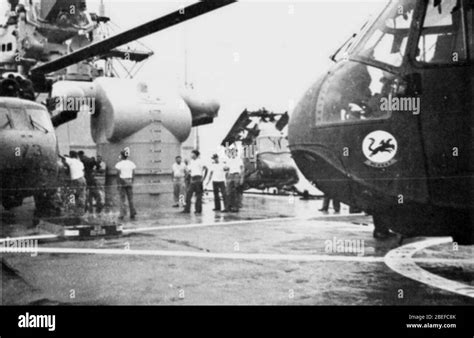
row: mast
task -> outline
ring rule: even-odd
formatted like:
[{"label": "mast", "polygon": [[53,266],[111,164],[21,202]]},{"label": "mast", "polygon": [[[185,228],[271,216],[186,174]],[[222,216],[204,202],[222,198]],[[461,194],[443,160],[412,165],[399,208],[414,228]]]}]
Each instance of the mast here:
[{"label": "mast", "polygon": [[99,13],[100,16],[104,17],[105,15],[105,7],[104,0],[100,0]]},{"label": "mast", "polygon": [[[187,36],[188,36],[186,27],[183,27],[183,31],[184,51],[184,84],[185,90],[193,90],[193,85],[191,81],[190,83],[189,76],[189,55],[188,51],[187,42],[188,41]],[[199,127],[195,126],[194,129],[195,130],[194,135],[193,145],[195,150],[200,150],[200,148]]]}]

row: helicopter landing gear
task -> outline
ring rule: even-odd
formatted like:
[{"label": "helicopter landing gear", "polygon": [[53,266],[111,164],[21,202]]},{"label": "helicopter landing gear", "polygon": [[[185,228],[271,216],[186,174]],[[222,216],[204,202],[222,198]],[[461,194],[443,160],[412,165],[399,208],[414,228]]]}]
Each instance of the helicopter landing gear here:
[{"label": "helicopter landing gear", "polygon": [[[393,234],[390,230],[394,231],[401,234],[406,238],[420,236],[449,236],[453,237],[453,241],[461,245],[468,245],[474,243],[474,229],[472,225],[472,216],[470,211],[450,208],[433,208],[421,206],[417,208],[386,210],[382,212],[373,213],[374,228],[374,238],[381,239],[385,239]],[[426,228],[430,229],[430,233],[426,233]]]},{"label": "helicopter landing gear", "polygon": [[[468,211],[458,211],[452,222],[452,226],[457,226],[452,233],[453,241],[461,245],[472,245],[474,242],[474,228],[473,223],[472,213]],[[462,227],[457,225],[465,225]],[[463,223],[456,223],[461,222]]]},{"label": "helicopter landing gear", "polygon": [[390,218],[385,215],[378,214],[374,214],[373,217],[374,227],[373,236],[375,239],[384,240],[395,237],[396,235],[395,233],[391,232],[389,227],[391,222],[391,218]]}]

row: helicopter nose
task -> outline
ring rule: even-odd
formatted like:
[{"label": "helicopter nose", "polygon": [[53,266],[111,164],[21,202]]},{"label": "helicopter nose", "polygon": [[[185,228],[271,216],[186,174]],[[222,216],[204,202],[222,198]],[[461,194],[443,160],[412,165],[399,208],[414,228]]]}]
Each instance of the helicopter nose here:
[{"label": "helicopter nose", "polygon": [[[329,195],[336,196],[348,190],[347,177],[344,172],[341,160],[339,157],[326,133],[318,130],[317,125],[316,110],[321,108],[325,95],[321,95],[321,90],[327,79],[326,74],[317,80],[307,91],[303,97],[298,103],[290,117],[288,133],[289,145],[292,157],[300,170],[307,179],[317,185],[320,190]],[[337,130],[333,130],[330,136],[332,140],[337,139]]]},{"label": "helicopter nose", "polygon": [[313,127],[315,123],[314,118],[319,94],[324,80],[324,76],[322,76],[310,87],[294,109],[289,119],[288,132],[288,138],[290,150],[292,151],[300,149],[306,144],[315,142],[313,131]]},{"label": "helicopter nose", "polygon": [[324,81],[324,76],[322,76],[310,87],[295,108],[290,117],[288,129],[288,138],[291,154],[298,167],[308,180],[315,182],[317,178],[321,178],[320,163],[316,167],[315,162],[318,161],[321,152],[327,152],[327,148],[322,144],[322,140],[318,138],[317,131],[315,128],[315,122],[314,118],[322,85]]},{"label": "helicopter nose", "polygon": [[297,178],[297,172],[295,167],[291,165],[292,161],[289,153],[284,154],[259,154],[258,159],[258,165],[259,169],[264,177],[275,179],[288,179]]}]

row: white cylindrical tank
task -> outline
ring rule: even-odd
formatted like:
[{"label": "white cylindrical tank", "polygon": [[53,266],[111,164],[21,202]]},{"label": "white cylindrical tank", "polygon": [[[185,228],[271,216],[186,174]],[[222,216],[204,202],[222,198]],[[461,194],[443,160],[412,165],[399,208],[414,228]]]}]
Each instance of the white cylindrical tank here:
[{"label": "white cylindrical tank", "polygon": [[92,136],[96,143],[102,143],[106,141],[114,143],[126,138],[153,122],[160,121],[178,140],[183,141],[188,137],[191,129],[192,118],[190,110],[179,96],[174,100],[163,100],[151,95],[146,84],[130,80],[125,80],[114,78],[99,78],[94,81],[96,92],[96,113],[91,117]]}]

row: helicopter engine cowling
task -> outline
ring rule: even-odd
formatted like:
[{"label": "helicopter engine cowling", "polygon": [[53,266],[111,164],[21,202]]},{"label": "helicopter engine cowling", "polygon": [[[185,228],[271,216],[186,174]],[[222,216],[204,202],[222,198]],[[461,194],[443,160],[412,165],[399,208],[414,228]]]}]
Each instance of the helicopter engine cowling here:
[{"label": "helicopter engine cowling", "polygon": [[54,110],[58,113],[53,114],[52,119],[53,126],[57,127],[72,120],[76,119],[79,110],[87,110],[91,112],[94,110],[93,102],[95,104],[95,88],[94,84],[89,82],[67,81],[59,81],[53,85],[51,94],[54,105]]}]

